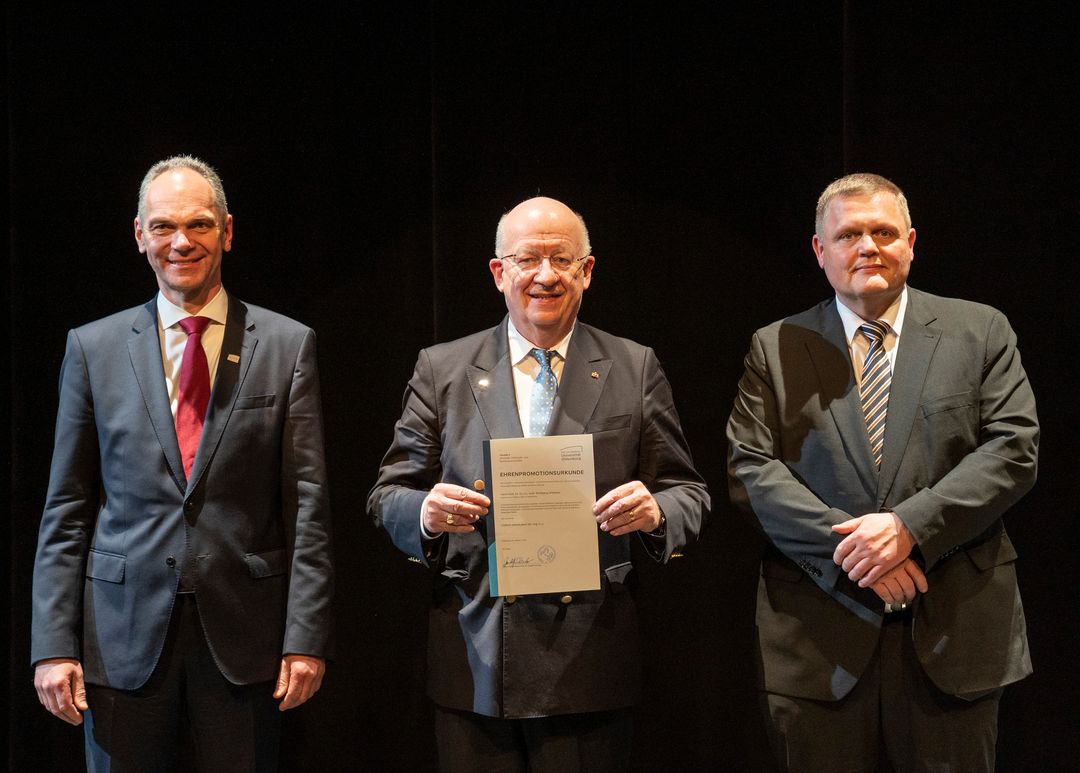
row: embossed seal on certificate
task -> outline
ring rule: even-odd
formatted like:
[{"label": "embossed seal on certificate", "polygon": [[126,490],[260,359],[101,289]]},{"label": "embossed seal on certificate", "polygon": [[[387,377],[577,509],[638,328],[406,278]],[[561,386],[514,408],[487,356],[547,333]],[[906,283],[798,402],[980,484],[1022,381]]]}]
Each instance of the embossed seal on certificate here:
[{"label": "embossed seal on certificate", "polygon": [[556,550],[550,545],[543,545],[537,549],[537,556],[541,562],[547,564],[555,560],[556,556]]}]

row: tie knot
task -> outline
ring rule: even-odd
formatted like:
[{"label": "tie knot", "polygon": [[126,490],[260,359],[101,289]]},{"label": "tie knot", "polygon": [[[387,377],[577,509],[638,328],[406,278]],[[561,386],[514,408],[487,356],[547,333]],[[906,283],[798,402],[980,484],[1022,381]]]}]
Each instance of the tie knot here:
[{"label": "tie knot", "polygon": [[179,321],[179,325],[189,337],[194,334],[201,335],[207,328],[211,321],[209,318],[197,316],[190,316]]},{"label": "tie knot", "polygon": [[888,324],[880,320],[866,321],[861,325],[859,329],[867,340],[872,344],[881,343],[884,339],[890,329]]},{"label": "tie knot", "polygon": [[531,355],[539,362],[542,371],[551,369],[552,357],[557,353],[552,350],[545,350],[537,348],[533,348],[531,351]]}]

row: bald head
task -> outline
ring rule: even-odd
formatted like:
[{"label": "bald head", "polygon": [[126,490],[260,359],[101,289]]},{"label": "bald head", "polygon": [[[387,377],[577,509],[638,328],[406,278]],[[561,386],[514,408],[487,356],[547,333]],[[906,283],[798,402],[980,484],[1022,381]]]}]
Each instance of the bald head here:
[{"label": "bald head", "polygon": [[591,253],[588,232],[582,217],[561,202],[547,197],[537,197],[522,202],[501,217],[496,231],[495,250],[496,257],[504,257],[512,246],[527,235],[548,239],[561,239],[572,242],[577,248],[573,257],[582,257]]}]

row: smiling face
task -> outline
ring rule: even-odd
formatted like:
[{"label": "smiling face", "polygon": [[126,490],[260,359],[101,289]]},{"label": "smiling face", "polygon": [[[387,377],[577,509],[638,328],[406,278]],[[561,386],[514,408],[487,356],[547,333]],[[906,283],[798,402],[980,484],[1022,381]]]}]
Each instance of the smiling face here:
[{"label": "smiling face", "polygon": [[147,189],[144,208],[134,220],[135,237],[140,251],[145,254],[157,278],[159,289],[169,301],[191,312],[199,310],[216,295],[221,286],[222,253],[231,250],[232,230],[232,215],[226,215],[223,222],[215,209],[212,190],[208,182],[194,170],[186,168],[174,168],[163,173],[152,181]]},{"label": "smiling face", "polygon": [[820,233],[813,236],[813,247],[819,264],[840,299],[850,308],[865,319],[877,319],[904,289],[912,260],[916,233],[914,228],[907,227],[894,193],[883,191],[871,195],[837,196],[827,206]]},{"label": "smiling face", "polygon": [[[595,259],[590,254],[563,272],[556,271],[549,260],[543,260],[538,268],[532,271],[524,271],[508,258],[494,258],[489,264],[496,286],[504,295],[511,320],[520,334],[539,347],[552,348],[571,331],[578,313],[583,293],[589,286]],[[498,251],[505,256],[553,258],[562,256],[576,260],[583,257],[586,239],[579,219],[572,210],[556,200],[541,197],[522,202],[504,217],[500,231],[503,237]]]}]

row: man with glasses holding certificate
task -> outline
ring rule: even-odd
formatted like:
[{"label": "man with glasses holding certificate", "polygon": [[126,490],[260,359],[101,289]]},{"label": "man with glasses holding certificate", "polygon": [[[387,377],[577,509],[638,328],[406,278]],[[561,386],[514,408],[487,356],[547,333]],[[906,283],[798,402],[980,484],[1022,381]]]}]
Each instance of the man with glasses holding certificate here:
[{"label": "man with glasses holding certificate", "polygon": [[[370,513],[399,549],[432,568],[436,581],[429,628],[429,692],[436,704],[436,733],[442,770],[623,770],[629,763],[632,707],[639,698],[640,657],[635,607],[631,592],[633,540],[657,561],[665,561],[697,535],[710,501],[705,485],[693,467],[665,376],[652,350],[577,322],[577,315],[595,265],[584,220],[562,202],[536,197],[517,206],[500,219],[490,269],[510,313],[497,327],[422,351],[405,393],[403,413],[367,505]],[[490,481],[485,480],[484,441],[547,435],[591,435],[595,465],[595,503],[591,509],[598,531],[600,590],[495,596],[489,581],[488,524]]]}]

